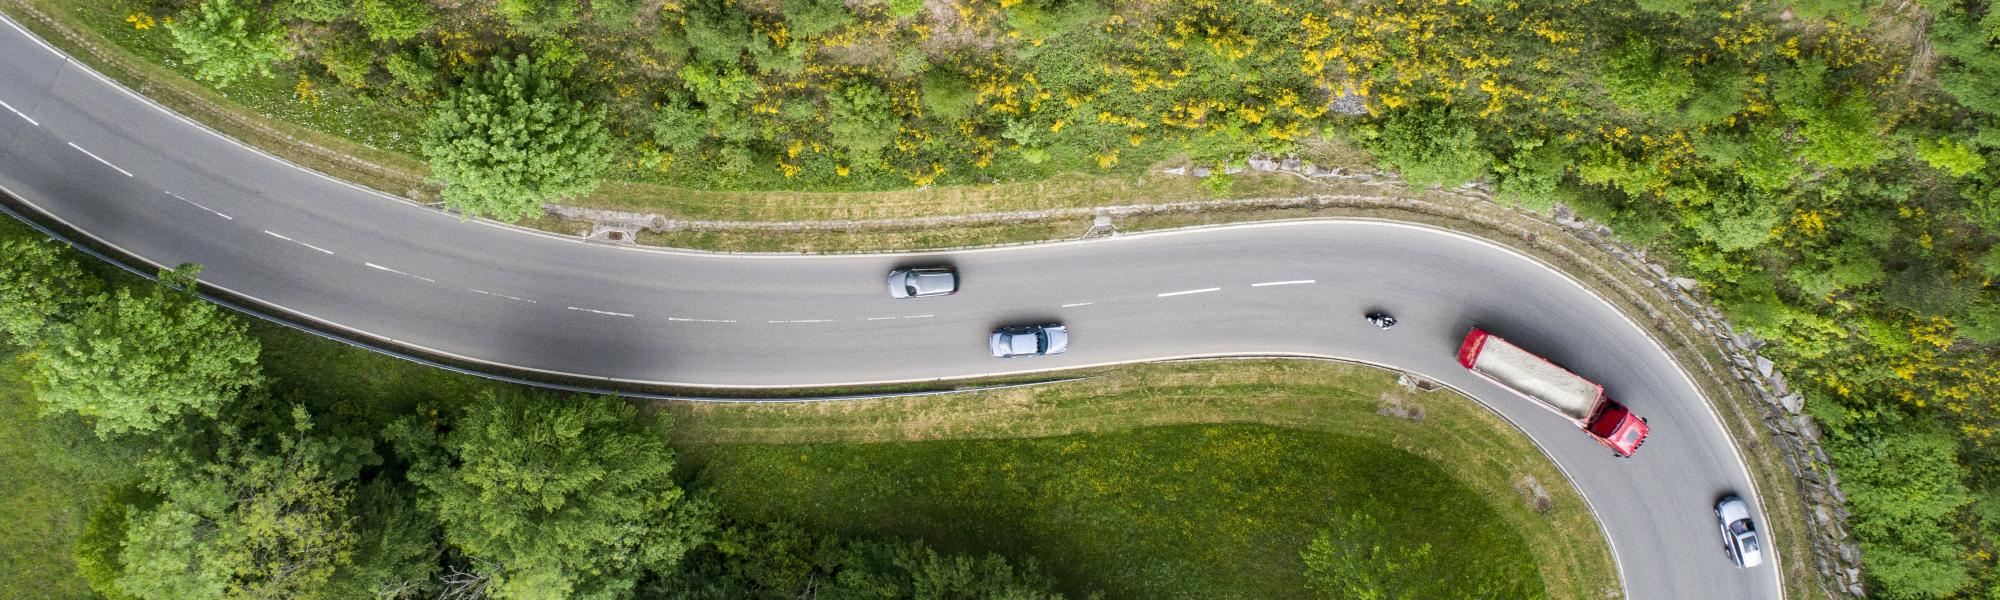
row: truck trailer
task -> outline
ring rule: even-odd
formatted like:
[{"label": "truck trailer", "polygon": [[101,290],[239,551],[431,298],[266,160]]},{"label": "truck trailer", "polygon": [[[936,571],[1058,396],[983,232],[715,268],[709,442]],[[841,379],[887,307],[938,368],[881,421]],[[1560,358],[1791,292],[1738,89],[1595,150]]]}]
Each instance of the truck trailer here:
[{"label": "truck trailer", "polygon": [[1458,352],[1458,361],[1473,373],[1567,418],[1620,457],[1629,457],[1644,443],[1650,428],[1645,420],[1634,415],[1623,405],[1605,396],[1603,387],[1475,326],[1466,336]]}]

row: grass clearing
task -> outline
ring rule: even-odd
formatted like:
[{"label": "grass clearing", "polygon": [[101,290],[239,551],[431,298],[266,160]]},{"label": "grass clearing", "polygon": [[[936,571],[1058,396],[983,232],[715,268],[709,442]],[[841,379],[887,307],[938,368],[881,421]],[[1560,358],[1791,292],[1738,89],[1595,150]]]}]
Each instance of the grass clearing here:
[{"label": "grass clearing", "polygon": [[[1399,464],[1401,475],[1366,478],[1380,498],[1436,499],[1413,514],[1475,510],[1436,495],[1424,473],[1443,476],[1497,520],[1484,525],[1519,539],[1550,598],[1601,598],[1616,593],[1616,572],[1606,545],[1574,542],[1604,539],[1581,499],[1529,439],[1486,409],[1447,392],[1421,395],[1404,391],[1383,371],[1345,364],[1282,360],[1222,360],[1136,366],[1081,382],[948,396],[787,405],[655,404],[674,416],[675,444],[733,509],[762,518],[785,517],[816,527],[869,528],[908,518],[897,532],[949,545],[971,535],[1001,544],[991,549],[1037,557],[1072,585],[1094,585],[1129,597],[1173,590],[1155,575],[1197,587],[1230,583],[1298,595],[1297,552],[1312,529],[1350,506],[1372,511],[1387,524],[1413,517],[1370,504],[1366,492],[1352,505],[1326,499],[1344,475],[1371,473],[1341,452]],[[1270,462],[1222,451],[1233,443],[1269,446]],[[1093,449],[1091,456],[1048,461],[1076,442]],[[1231,552],[1255,552],[1257,564],[1210,560]],[[1263,521],[1213,530],[1220,514]],[[1129,541],[1167,553],[1114,552]],[[1160,522],[1177,511],[1187,527],[1163,528]],[[1232,501],[1235,512],[1191,503]],[[1151,558],[1178,568],[1148,571]],[[1292,464],[1296,470],[1266,470],[1269,464]],[[925,504],[955,508],[924,512]]]},{"label": "grass clearing", "polygon": [[0,338],[0,349],[9,350],[0,356],[0,522],[8,525],[0,530],[0,582],[0,597],[26,599],[89,598],[96,597],[75,573],[74,541],[81,533],[92,501],[99,495],[95,486],[47,464],[38,456],[41,434],[37,413],[40,407],[24,377],[28,364],[24,355],[16,355],[8,341]]}]

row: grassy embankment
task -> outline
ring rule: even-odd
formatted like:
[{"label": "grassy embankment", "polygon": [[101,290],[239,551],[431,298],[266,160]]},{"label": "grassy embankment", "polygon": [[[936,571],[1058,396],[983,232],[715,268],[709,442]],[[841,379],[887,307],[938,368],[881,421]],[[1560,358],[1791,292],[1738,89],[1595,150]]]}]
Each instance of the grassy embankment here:
[{"label": "grassy embankment", "polygon": [[[1521,568],[1536,568],[1550,598],[1602,597],[1617,575],[1604,546],[1572,541],[1602,538],[1581,500],[1523,435],[1481,407],[1449,393],[1416,395],[1398,388],[1388,374],[1362,367],[1293,361],[1219,361],[1138,366],[1084,382],[956,396],[807,405],[668,405],[686,461],[722,498],[727,511],[750,519],[784,519],[847,532],[879,531],[921,537],[945,547],[977,547],[1037,558],[1071,587],[1094,586],[1120,597],[1283,597],[1303,589],[1298,551],[1317,528],[1353,511],[1367,512],[1416,543],[1429,543],[1495,579]],[[1530,491],[1539,485],[1549,494],[1545,504]],[[1391,415],[1415,409],[1420,420]]]}]

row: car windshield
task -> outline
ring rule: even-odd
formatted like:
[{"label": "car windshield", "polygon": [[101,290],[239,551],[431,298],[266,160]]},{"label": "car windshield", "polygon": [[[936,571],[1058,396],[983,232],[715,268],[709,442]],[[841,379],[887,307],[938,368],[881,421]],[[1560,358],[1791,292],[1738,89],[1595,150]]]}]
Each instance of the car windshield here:
[{"label": "car windshield", "polygon": [[1747,533],[1751,532],[1753,528],[1747,519],[1741,519],[1730,524],[1729,528],[1732,533],[1740,536]]},{"label": "car windshield", "polygon": [[1035,333],[1037,345],[1037,353],[1046,353],[1049,347],[1048,331],[1044,330],[1040,330]]}]

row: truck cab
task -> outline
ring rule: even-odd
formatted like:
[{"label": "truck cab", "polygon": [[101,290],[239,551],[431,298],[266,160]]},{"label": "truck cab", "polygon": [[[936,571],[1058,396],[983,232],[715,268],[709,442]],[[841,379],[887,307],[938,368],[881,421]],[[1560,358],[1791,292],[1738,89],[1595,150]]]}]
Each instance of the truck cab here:
[{"label": "truck cab", "polygon": [[1649,426],[1646,420],[1633,414],[1622,403],[1606,398],[1602,404],[1596,418],[1590,421],[1590,427],[1586,430],[1601,443],[1613,450],[1620,457],[1630,457],[1645,441],[1649,433]]}]

